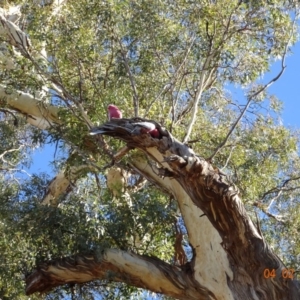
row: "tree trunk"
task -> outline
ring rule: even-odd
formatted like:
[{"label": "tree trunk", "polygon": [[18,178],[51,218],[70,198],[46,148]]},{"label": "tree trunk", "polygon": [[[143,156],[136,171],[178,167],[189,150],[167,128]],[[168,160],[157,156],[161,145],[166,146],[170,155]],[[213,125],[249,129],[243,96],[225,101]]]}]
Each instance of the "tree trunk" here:
[{"label": "tree trunk", "polygon": [[[247,214],[234,184],[228,182],[226,176],[204,159],[197,155],[189,148],[175,139],[171,134],[154,122],[161,135],[161,139],[154,139],[148,134],[133,135],[135,127],[134,123],[142,119],[114,119],[100,127],[103,133],[125,141],[129,147],[139,148],[160,166],[156,168],[150,167],[146,160],[133,159],[132,166],[150,181],[154,182],[164,190],[174,196],[178,202],[193,251],[193,259],[180,267],[170,265],[156,258],[148,257],[113,249],[89,256],[80,255],[75,257],[55,260],[38,266],[26,280],[27,287],[26,292],[30,294],[38,291],[42,292],[66,283],[82,283],[97,279],[108,279],[123,282],[180,299],[285,299],[300,299],[299,284],[297,280],[293,280],[291,275],[277,256],[270,250],[263,237],[258,226],[255,226]],[[275,271],[270,279],[266,270]]]}]

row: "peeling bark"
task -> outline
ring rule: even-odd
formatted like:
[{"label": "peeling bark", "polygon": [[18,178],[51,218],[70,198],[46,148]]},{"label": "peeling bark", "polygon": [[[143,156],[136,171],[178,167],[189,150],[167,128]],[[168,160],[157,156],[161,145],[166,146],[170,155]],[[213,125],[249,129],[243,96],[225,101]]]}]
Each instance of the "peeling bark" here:
[{"label": "peeling bark", "polygon": [[234,299],[227,284],[227,278],[233,279],[233,274],[227,259],[226,253],[221,245],[222,241],[219,234],[209,221],[201,209],[194,204],[189,196],[175,179],[167,177],[161,177],[154,172],[152,167],[144,160],[140,159],[134,159],[132,164],[136,170],[142,174],[146,178],[157,185],[163,190],[173,195],[179,206],[188,234],[190,244],[195,254],[193,258],[194,272],[195,280],[206,286],[212,291],[214,292],[216,299]]},{"label": "peeling bark", "polygon": [[26,292],[28,296],[36,291],[45,292],[54,287],[68,283],[82,283],[98,279],[103,279],[126,283],[138,287],[150,290],[154,292],[160,293],[183,300],[190,299],[200,300],[209,299],[217,299],[206,288],[195,282],[191,273],[185,272],[178,267],[172,266],[156,258],[139,255],[115,249],[111,249],[105,251],[102,255],[96,256],[86,255],[77,256],[62,259],[43,264],[30,275],[26,280]]},{"label": "peeling bark", "polygon": [[[269,248],[265,242],[261,233],[256,227],[248,216],[239,196],[238,190],[232,183],[228,182],[226,176],[204,159],[197,155],[189,148],[175,139],[157,123],[153,122],[160,133],[161,139],[154,139],[148,134],[134,134],[134,123],[142,119],[114,119],[100,126],[103,133],[125,141],[129,148],[137,148],[143,151],[146,155],[157,163],[157,167],[153,168],[146,161],[134,159],[132,166],[148,179],[155,183],[168,193],[173,195],[178,202],[188,233],[189,239],[194,252],[193,260],[179,269],[184,279],[179,285],[182,289],[180,294],[177,285],[178,279],[173,273],[165,270],[174,270],[175,267],[162,262],[164,273],[169,282],[161,281],[159,273],[149,277],[147,272],[152,272],[152,266],[148,264],[144,272],[140,272],[140,263],[137,259],[127,270],[127,261],[123,258],[130,256],[139,257],[135,254],[122,252],[123,259],[118,259],[118,265],[121,269],[108,268],[100,263],[100,270],[89,277],[84,277],[86,269],[75,268],[77,276],[73,274],[74,268],[68,267],[68,263],[60,260],[41,266],[27,278],[27,293],[43,291],[67,282],[80,283],[96,279],[104,279],[103,274],[108,270],[121,272],[113,280],[125,282],[132,285],[145,288],[154,291],[151,281],[160,278],[158,282],[165,284],[165,288],[161,286],[159,292],[180,299],[267,299],[282,300],[299,299],[299,281],[282,278],[282,271],[285,267],[279,259]],[[276,269],[276,277],[272,279],[265,279],[263,274],[266,269]],[[52,275],[56,279],[56,285],[52,285]],[[147,286],[142,280],[147,277]],[[116,250],[108,250],[104,253],[109,253]],[[89,273],[96,268],[90,267]],[[130,279],[134,275],[138,280]],[[198,295],[192,293],[197,289]],[[170,285],[175,280],[176,284]],[[170,287],[173,294],[169,293]]]},{"label": "peeling bark", "polygon": [[31,46],[30,42],[26,34],[15,24],[11,21],[7,19],[6,18],[3,14],[4,13],[0,13],[0,35],[6,37],[9,43],[17,48],[22,52],[25,57],[29,56],[28,55],[27,53]]},{"label": "peeling bark", "polygon": [[[227,255],[228,261],[234,276],[232,280],[228,276],[228,284],[236,300],[245,297],[249,299],[269,299],[269,295],[273,294],[275,299],[299,299],[299,291],[295,280],[286,279],[282,278],[282,271],[285,267],[276,255],[271,251],[247,214],[238,194],[238,189],[232,184],[227,182],[226,176],[204,159],[195,154],[192,150],[172,137],[168,132],[156,124],[162,135],[162,139],[154,139],[147,135],[132,135],[135,120],[128,119],[112,120],[101,127],[106,134],[124,140],[129,146],[139,148],[162,165],[164,169],[161,174],[165,176],[172,176],[181,186],[189,196],[195,205],[203,211],[211,224],[218,232],[222,240],[221,244]],[[276,277],[272,280],[264,278],[263,273],[266,268],[276,270]],[[199,222],[195,218],[193,222]]]}]

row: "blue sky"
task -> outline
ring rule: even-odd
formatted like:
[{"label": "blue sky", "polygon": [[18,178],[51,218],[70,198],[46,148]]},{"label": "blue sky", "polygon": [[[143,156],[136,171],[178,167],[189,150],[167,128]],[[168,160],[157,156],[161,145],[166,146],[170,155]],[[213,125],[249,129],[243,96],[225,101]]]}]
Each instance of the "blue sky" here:
[{"label": "blue sky", "polygon": [[[271,93],[276,95],[283,103],[282,123],[286,126],[300,129],[300,68],[300,41],[292,49],[293,53],[287,56],[285,64],[286,65],[286,69],[281,78],[272,85],[269,89]],[[48,146],[43,149],[35,151],[33,158],[33,163],[30,169],[30,172],[46,172],[50,175],[51,170],[49,162],[53,160],[54,156],[54,148]],[[263,78],[262,77],[264,83],[268,82],[271,79],[278,74],[281,69],[281,61],[277,61],[272,67],[269,73],[265,74]],[[245,101],[245,99],[240,99],[241,101]],[[239,92],[235,95],[238,97]]]},{"label": "blue sky", "polygon": [[[300,41],[292,49],[293,54],[286,58],[286,70],[279,80],[272,85],[269,89],[269,92],[275,94],[283,103],[282,123],[286,126],[300,129],[300,78]],[[54,158],[55,147],[46,146],[45,148],[36,150],[33,156],[33,163],[28,173],[35,173],[44,172],[51,176],[55,176],[50,165],[50,163]],[[264,84],[278,74],[281,68],[281,62],[277,61],[272,67],[269,73],[263,77]],[[237,91],[235,96],[238,97],[240,93]],[[241,101],[247,101],[244,99],[238,99]],[[263,213],[260,213],[260,217],[262,217]],[[65,299],[71,299],[66,297]]]},{"label": "blue sky", "polygon": [[[300,42],[298,42],[292,49],[293,54],[286,58],[286,69],[284,73],[279,80],[272,85],[269,89],[269,91],[276,95],[283,103],[284,107],[282,116],[283,124],[290,127],[296,128],[300,128]],[[280,71],[281,67],[281,62],[278,61],[272,68],[270,74],[265,75],[265,78],[271,78]]]}]

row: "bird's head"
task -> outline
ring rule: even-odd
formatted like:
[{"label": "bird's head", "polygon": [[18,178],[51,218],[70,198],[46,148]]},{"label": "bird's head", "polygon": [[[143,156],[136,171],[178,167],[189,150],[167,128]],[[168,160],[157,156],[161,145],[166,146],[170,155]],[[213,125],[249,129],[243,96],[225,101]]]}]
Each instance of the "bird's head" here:
[{"label": "bird's head", "polygon": [[112,104],[108,105],[108,107],[109,110],[114,110],[118,109],[118,107]]}]

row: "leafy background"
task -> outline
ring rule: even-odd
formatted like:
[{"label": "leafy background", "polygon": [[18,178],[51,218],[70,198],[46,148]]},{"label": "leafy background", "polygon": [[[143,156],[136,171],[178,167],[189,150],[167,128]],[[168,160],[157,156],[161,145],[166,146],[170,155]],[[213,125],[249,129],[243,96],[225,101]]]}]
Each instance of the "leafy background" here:
[{"label": "leafy background", "polygon": [[[244,3],[235,20],[248,20],[256,30],[256,35],[238,34],[228,38],[225,43],[222,39],[224,23],[237,1],[216,1],[215,5],[198,6],[190,1],[141,2],[131,1],[73,1],[60,19],[49,19],[49,8],[36,5],[33,1],[27,1],[23,11],[28,20],[26,31],[37,49],[46,43],[53,72],[53,80],[60,82],[68,92],[67,101],[54,96],[47,99],[50,103],[64,107],[73,107],[74,103],[80,102],[94,123],[106,121],[106,104],[116,103],[128,117],[133,115],[132,98],[133,94],[123,62],[123,51],[125,47],[138,90],[141,114],[160,122],[179,139],[183,138],[190,115],[180,119],[179,112],[191,99],[207,52],[211,47],[208,34],[215,34],[215,63],[219,63],[213,88],[203,92],[191,140],[195,141],[191,146],[204,157],[208,157],[224,138],[246,101],[246,96],[262,82],[266,83],[278,73],[279,63],[270,68],[283,52],[291,24],[287,7],[283,8],[281,1],[273,1],[264,5],[252,3],[253,15],[247,15],[248,4]],[[45,194],[49,182],[61,168],[82,163],[83,158],[67,159],[74,149],[83,149],[87,129],[78,112],[70,109],[61,113],[64,125],[49,132],[42,132],[28,125],[24,117],[15,117],[3,112],[0,127],[2,143],[0,153],[10,148],[21,148],[6,155],[1,167],[10,171],[1,173],[0,221],[0,297],[4,299],[25,299],[23,277],[38,263],[56,257],[91,251],[96,253],[107,247],[117,247],[157,256],[166,261],[173,263],[174,219],[177,215],[176,206],[169,197],[148,183],[141,191],[112,200],[111,192],[106,188],[104,172],[96,175],[85,171],[67,195],[63,195],[58,209],[40,206],[39,201]],[[296,44],[294,57],[288,52],[286,73],[261,97],[255,98],[248,112],[226,145],[215,158],[215,165],[225,170],[239,187],[247,210],[255,221],[257,211],[265,238],[289,267],[298,268],[297,256],[300,252],[299,233],[299,180],[289,182],[287,191],[278,197],[271,208],[271,213],[283,219],[279,220],[264,213],[278,191],[272,189],[283,184],[287,178],[299,176],[299,135],[298,68],[300,61],[300,49]],[[87,300],[99,294],[106,299],[154,296],[144,291],[107,281],[90,283],[82,287],[62,287],[45,297],[49,299],[61,299],[72,293]],[[19,56],[16,68],[10,72],[0,72],[1,79],[7,86],[34,94],[43,86],[44,81],[32,71],[36,66],[24,58]],[[189,59],[186,66],[187,75],[184,84],[177,77],[170,90],[170,75],[175,74],[190,44],[192,45]],[[178,100],[177,122],[172,123],[171,108],[174,99]],[[100,167],[109,161],[101,151],[96,160]],[[121,143],[110,139],[109,143],[114,150],[121,148]],[[45,72],[49,67],[40,62],[40,71]],[[291,45],[298,38],[296,33],[291,40]],[[188,237],[185,235],[185,244],[188,252]],[[242,29],[245,21],[236,24]],[[196,37],[195,44],[190,42]]]}]

